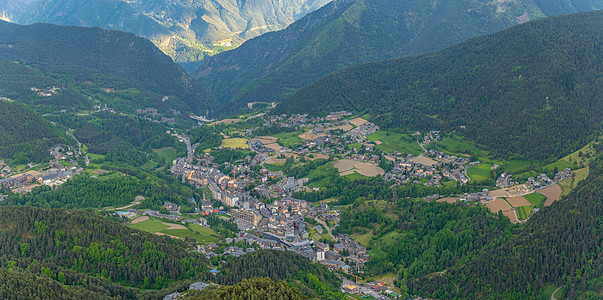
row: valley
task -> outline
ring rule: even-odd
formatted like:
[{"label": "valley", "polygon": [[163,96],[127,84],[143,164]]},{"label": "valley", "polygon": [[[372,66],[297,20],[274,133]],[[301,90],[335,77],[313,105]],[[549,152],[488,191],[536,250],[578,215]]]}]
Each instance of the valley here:
[{"label": "valley", "polygon": [[[104,29],[45,24],[21,25],[0,21],[0,277],[0,298],[5,299],[471,299],[599,299],[603,292],[603,235],[603,153],[601,63],[603,10],[556,16],[567,12],[593,10],[601,3],[589,0],[564,0],[554,4],[537,0],[445,3],[337,0],[318,9],[320,1],[209,1],[202,3],[177,1],[168,9],[162,1],[127,1],[69,2],[54,0],[30,14],[65,20],[63,13],[79,9],[73,17],[85,23],[87,13],[101,17],[109,4],[115,5],[117,21],[145,7],[138,17],[169,29],[170,39],[200,39],[190,34],[200,26],[199,16],[221,15],[211,24],[227,23],[230,33],[217,25],[214,44],[232,48],[232,35],[250,39],[257,28],[277,28],[285,18],[291,25],[284,30],[262,34],[234,50],[207,59],[199,72],[189,75],[151,41],[128,33]],[[28,5],[0,3],[0,16],[16,18],[1,9],[22,10]],[[260,6],[266,19],[244,23]],[[435,28],[450,21],[455,24],[444,31]]]}]

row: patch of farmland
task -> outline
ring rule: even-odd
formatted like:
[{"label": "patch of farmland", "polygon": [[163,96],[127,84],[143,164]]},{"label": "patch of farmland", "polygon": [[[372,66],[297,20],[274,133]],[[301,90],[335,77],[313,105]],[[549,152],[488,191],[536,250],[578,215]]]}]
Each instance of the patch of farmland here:
[{"label": "patch of farmland", "polygon": [[544,207],[549,206],[554,202],[559,200],[561,195],[561,189],[559,185],[556,184],[540,190],[537,192],[547,197],[546,201],[544,203]]},{"label": "patch of farmland", "polygon": [[526,198],[522,197],[514,197],[512,198],[508,198],[507,200],[510,205],[516,208],[519,207],[532,205]]}]

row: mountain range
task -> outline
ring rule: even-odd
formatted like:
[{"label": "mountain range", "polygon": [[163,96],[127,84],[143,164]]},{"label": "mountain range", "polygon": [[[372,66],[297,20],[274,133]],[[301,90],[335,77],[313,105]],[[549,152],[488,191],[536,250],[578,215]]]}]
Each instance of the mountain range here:
[{"label": "mountain range", "polygon": [[203,61],[201,66],[194,75],[222,103],[229,103],[227,109],[233,110],[249,102],[262,101],[279,101],[293,94],[296,90],[333,71],[355,64],[426,52],[440,49],[476,36],[494,32],[531,20],[557,14],[591,10],[603,7],[603,0],[564,0],[551,2],[537,0],[503,1],[465,0],[452,2],[448,1],[348,0],[336,0],[296,22],[284,30],[266,34],[248,41],[236,49],[213,56]]},{"label": "mountain range", "polygon": [[20,24],[29,24],[41,22],[63,25],[73,25],[89,27],[98,27],[130,32],[149,39],[177,62],[182,63],[199,61],[207,56],[233,47],[248,39],[270,31],[281,29],[308,13],[326,4],[330,0],[292,0],[284,1],[272,0],[268,1],[258,0],[247,1],[241,0],[198,0],[190,1],[178,0],[170,1],[148,0],[28,0],[24,1],[2,0],[0,4],[0,18]]},{"label": "mountain range", "polygon": [[[50,77],[67,88],[89,89],[80,96],[95,98],[93,93],[117,96],[110,97],[109,101],[123,100],[120,105],[127,105],[131,113],[137,108],[145,108],[149,106],[165,110],[175,109],[185,113],[207,114],[215,105],[213,98],[195,81],[190,78],[187,73],[146,39],[137,37],[134,34],[100,29],[46,24],[20,25],[0,21],[0,57],[13,61],[34,69],[38,76]],[[26,91],[32,87],[43,88],[49,83],[47,79],[36,83],[32,76],[24,76],[31,86],[24,86]],[[5,89],[14,89],[14,85],[6,84],[10,81],[14,81],[21,72],[5,73]],[[32,91],[12,92],[17,98],[30,98]],[[119,96],[121,91],[128,91],[133,94]]]},{"label": "mountain range", "polygon": [[476,38],[437,52],[354,66],[328,75],[300,91],[279,105],[274,113],[319,113],[327,111],[368,109],[378,123],[385,127],[456,131],[504,156],[520,153],[533,159],[544,159],[550,155],[561,157],[580,148],[590,136],[601,130],[601,117],[603,113],[602,72],[603,30],[601,26],[603,11],[559,16],[530,22],[494,34]]}]

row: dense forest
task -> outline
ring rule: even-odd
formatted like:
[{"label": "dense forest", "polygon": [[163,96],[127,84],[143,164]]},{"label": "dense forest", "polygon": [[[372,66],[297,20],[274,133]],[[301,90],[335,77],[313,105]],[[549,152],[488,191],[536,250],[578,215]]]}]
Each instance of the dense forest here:
[{"label": "dense forest", "polygon": [[160,289],[176,281],[207,275],[206,262],[200,254],[188,252],[187,247],[183,242],[167,237],[161,237],[133,230],[98,215],[81,211],[39,209],[25,206],[17,207],[0,207],[0,245],[0,265],[28,272],[34,274],[47,276],[69,286],[79,286],[95,291],[101,291],[106,295],[132,298],[136,291],[125,287],[133,287],[145,289]]},{"label": "dense forest", "polygon": [[370,109],[375,117],[374,121],[386,128],[401,127],[414,129],[454,131],[475,142],[487,146],[492,153],[500,156],[539,159],[562,156],[577,150],[601,129],[600,117],[603,113],[601,78],[603,31],[600,22],[603,12],[599,11],[543,19],[524,24],[490,35],[472,39],[439,52],[356,66],[331,74],[302,90],[278,106],[275,113],[287,112],[294,113],[304,112],[317,113],[340,110]]},{"label": "dense forest", "polygon": [[140,170],[120,169],[108,169],[114,172],[109,178],[91,178],[86,175],[81,175],[67,181],[60,186],[52,188],[47,186],[36,187],[28,194],[11,194],[6,201],[0,202],[0,206],[13,205],[27,205],[46,208],[95,209],[114,206],[115,207],[125,206],[134,202],[136,196],[141,196],[145,199],[139,202],[138,208],[160,209],[165,200],[182,206],[181,212],[195,211],[188,201],[199,196],[187,185],[180,184],[178,180],[171,175],[160,172],[148,173]]},{"label": "dense forest", "polygon": [[505,216],[492,214],[484,207],[468,206],[464,204],[428,203],[422,200],[401,200],[396,203],[381,204],[371,201],[357,201],[350,207],[342,211],[340,224],[336,232],[351,234],[361,234],[372,233],[372,238],[368,245],[372,258],[367,264],[365,272],[371,275],[394,273],[398,275],[400,285],[406,290],[405,284],[409,281],[453,266],[478,253],[481,249],[512,232],[513,226]]},{"label": "dense forest", "polygon": [[580,183],[568,196],[539,213],[507,239],[495,241],[470,260],[451,268],[444,274],[427,276],[408,284],[413,293],[435,298],[450,299],[484,298],[491,299],[537,299],[540,291],[548,285],[564,287],[566,299],[600,299],[603,295],[603,218],[603,156],[599,155],[598,160],[590,164],[590,176]]},{"label": "dense forest", "polygon": [[112,299],[111,295],[102,290],[96,289],[96,285],[90,284],[90,289],[80,286],[65,285],[66,279],[63,274],[60,278],[61,281],[54,280],[45,274],[38,275],[11,267],[10,270],[0,268],[0,277],[2,280],[0,283],[0,298],[8,300],[31,299],[67,299],[71,300],[88,299]]},{"label": "dense forest", "polygon": [[190,142],[192,145],[199,144],[198,147],[193,150],[197,153],[201,153],[205,150],[221,146],[222,142],[224,138],[219,132],[216,128],[208,126],[203,126],[191,129],[187,133],[190,137]]},{"label": "dense forest", "polygon": [[[177,109],[187,113],[206,114],[215,108],[215,100],[168,57],[164,54],[149,41],[129,33],[105,30],[97,28],[66,27],[47,24],[37,24],[25,26],[0,21],[0,45],[10,45],[10,47],[0,47],[0,57],[32,66],[43,73],[65,84],[87,86],[106,83],[107,78],[112,85],[118,83],[123,86],[104,86],[104,88],[122,89],[126,86],[146,93],[145,97],[140,97],[136,99],[150,99],[145,103],[166,110]],[[168,96],[167,101],[163,96]]]},{"label": "dense forest", "polygon": [[275,281],[284,280],[291,286],[296,288],[303,292],[303,294],[313,298],[324,299],[340,299],[344,296],[339,292],[340,281],[335,274],[322,265],[313,264],[307,259],[297,254],[287,251],[260,250],[246,255],[236,260],[228,262],[221,273],[217,275],[216,282],[229,285],[234,284],[242,280],[257,277],[266,277]]},{"label": "dense forest", "polygon": [[23,104],[0,101],[0,159],[14,162],[16,164],[22,164],[32,162],[41,162],[47,160],[50,156],[49,149],[58,144],[68,145],[76,142],[69,138],[56,127],[44,119],[39,115]]},{"label": "dense forest", "polygon": [[246,279],[232,286],[210,287],[203,291],[190,291],[182,298],[188,300],[239,300],[252,299],[265,300],[276,299],[299,300],[310,299],[298,290],[289,286],[285,281],[281,281],[275,282],[268,278],[255,278],[251,279]]},{"label": "dense forest", "polygon": [[[0,284],[0,295],[11,295],[2,299],[22,299],[28,295],[47,295],[71,299],[82,297],[100,298],[117,297],[127,299],[158,296],[164,291],[182,290],[182,283],[197,280],[225,285],[212,293],[239,290],[239,283],[257,282],[260,296],[266,288],[270,290],[269,294],[286,288],[290,292],[306,299],[303,295],[323,299],[341,299],[342,295],[339,291],[340,280],[323,266],[315,264],[295,253],[284,251],[260,250],[224,263],[218,275],[210,275],[205,259],[200,253],[187,251],[191,246],[180,240],[157,236],[131,229],[106,217],[94,213],[59,209],[44,209],[25,206],[0,207],[0,274],[4,278]],[[276,291],[265,285],[279,280]],[[266,276],[268,281],[253,279]],[[10,294],[10,290],[18,287],[19,291]]]},{"label": "dense forest", "polygon": [[498,31],[526,21],[548,16],[603,8],[603,2],[587,0],[560,0],[556,1],[526,0],[498,2],[478,0],[438,1],[424,0],[408,1],[390,0],[336,0],[292,24],[284,30],[266,34],[248,41],[238,48],[205,59],[194,76],[222,103],[230,102],[223,110],[232,110],[244,107],[246,103],[257,101],[280,101],[324,75],[351,65],[438,50],[473,37]]}]

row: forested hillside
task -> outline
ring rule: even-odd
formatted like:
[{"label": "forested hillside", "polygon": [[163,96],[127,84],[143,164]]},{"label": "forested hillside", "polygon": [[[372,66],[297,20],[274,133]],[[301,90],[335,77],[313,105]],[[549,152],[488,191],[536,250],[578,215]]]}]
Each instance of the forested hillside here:
[{"label": "forested hillside", "polygon": [[40,209],[25,206],[19,207],[0,207],[0,245],[0,265],[38,275],[46,276],[68,286],[81,287],[112,297],[135,298],[136,290],[127,287],[150,289],[160,289],[175,281],[202,276],[207,273],[205,260],[200,254],[188,252],[183,242],[165,237],[160,237],[136,231],[92,213],[77,211]]},{"label": "forested hillside", "polygon": [[0,269],[0,277],[2,280],[0,283],[0,298],[9,300],[28,299],[71,299],[75,300],[84,299],[112,299],[110,295],[98,290],[94,291],[80,286],[72,286],[66,285],[62,282],[52,279],[46,275],[38,275],[23,271],[17,271],[13,266],[10,270],[4,269]]},{"label": "forested hillside", "polygon": [[[501,215],[493,215],[484,207],[469,207],[460,204],[452,205],[445,203],[428,203],[423,200],[404,200],[394,203],[389,203],[384,210],[382,201],[358,201],[342,212],[341,223],[336,232],[351,234],[372,232],[372,238],[367,245],[372,257],[367,264],[365,272],[372,275],[386,274],[398,271],[400,281],[407,281],[449,268],[476,254],[484,247],[506,236],[514,228],[507,218]],[[382,213],[386,210],[387,214]]]},{"label": "forested hillside", "polygon": [[208,289],[201,292],[193,291],[183,297],[183,299],[190,300],[219,300],[242,299],[278,299],[297,300],[310,299],[298,290],[289,286],[286,282],[282,281],[275,282],[267,278],[255,278],[248,280],[244,280],[232,286],[228,286],[215,288],[206,288]]},{"label": "forested hillside", "polygon": [[[70,87],[82,85],[77,89],[89,97],[90,92],[84,89],[96,86],[98,90],[104,89],[106,94],[122,90],[130,89],[130,95],[122,95],[122,98],[141,102],[133,107],[145,109],[148,104],[167,111],[168,107],[187,113],[206,114],[214,108],[214,100],[176,64],[146,39],[139,38],[132,34],[95,28],[66,27],[47,24],[38,24],[23,26],[0,21],[0,56],[35,68],[42,73]],[[36,88],[47,88],[41,84]]]},{"label": "forested hillside", "polygon": [[29,24],[41,22],[63,25],[71,25],[89,27],[98,27],[129,32],[148,38],[178,63],[195,62],[215,53],[229,49],[231,46],[218,44],[227,40],[236,46],[245,40],[270,31],[282,29],[299,18],[329,2],[329,0],[290,0],[284,1],[272,0],[268,1],[214,0],[173,1],[141,0],[132,1],[120,0],[29,0],[27,1],[0,1],[0,18],[20,24]]},{"label": "forested hillside", "polygon": [[9,161],[19,164],[44,161],[50,157],[48,149],[58,144],[72,144],[75,142],[69,138],[56,127],[44,119],[39,115],[23,104],[0,101],[0,159]]},{"label": "forested hillside", "polygon": [[551,2],[529,0],[513,1],[497,1],[475,0],[450,1],[348,0],[336,0],[279,32],[266,34],[247,42],[237,49],[213,56],[203,61],[201,67],[194,75],[222,103],[233,102],[224,109],[233,110],[255,101],[279,101],[289,96],[299,89],[328,73],[355,64],[437,50],[479,35],[495,32],[526,21],[556,14],[591,10],[603,7],[603,1],[578,1],[566,0]]},{"label": "forested hillside", "polygon": [[430,275],[410,283],[410,289],[414,293],[435,298],[448,299],[466,299],[470,298],[497,299],[536,299],[545,286],[563,287],[566,299],[600,299],[603,295],[603,231],[603,156],[599,155],[598,160],[590,164],[590,176],[560,202],[556,202],[545,211],[536,215],[510,238],[490,245],[468,262],[449,269],[447,273]]},{"label": "forested hillside", "polygon": [[291,286],[297,289],[307,296],[320,299],[342,299],[343,296],[339,290],[340,280],[337,276],[322,265],[312,264],[308,259],[289,251],[259,250],[228,263],[224,266],[225,270],[216,277],[216,282],[227,285],[232,285],[247,279],[258,277],[266,277],[275,281],[284,280]]},{"label": "forested hillside", "polygon": [[356,66],[331,74],[302,90],[277,107],[276,113],[320,113],[325,111],[369,109],[377,123],[385,127],[403,127],[414,129],[454,131],[480,144],[488,146],[492,152],[502,156],[514,156],[540,159],[563,156],[582,147],[591,135],[601,130],[601,117],[603,110],[602,66],[603,30],[601,26],[603,11],[597,11],[538,20],[490,35],[473,39],[438,52]]}]

